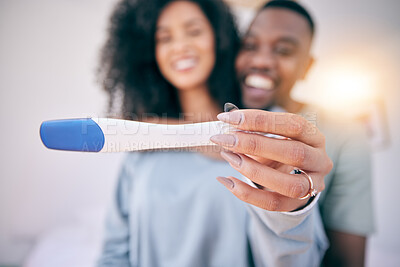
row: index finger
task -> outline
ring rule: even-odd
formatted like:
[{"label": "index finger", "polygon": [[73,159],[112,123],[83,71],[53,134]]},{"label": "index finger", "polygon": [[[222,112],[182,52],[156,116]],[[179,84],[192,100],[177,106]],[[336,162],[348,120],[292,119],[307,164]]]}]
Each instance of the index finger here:
[{"label": "index finger", "polygon": [[239,130],[259,132],[270,133],[284,136],[296,140],[300,141],[314,147],[318,147],[325,146],[325,138],[315,125],[299,115],[290,113],[271,112],[267,111],[251,109],[243,109],[241,110],[237,110],[230,112],[221,113],[217,116],[219,120],[229,123]]}]

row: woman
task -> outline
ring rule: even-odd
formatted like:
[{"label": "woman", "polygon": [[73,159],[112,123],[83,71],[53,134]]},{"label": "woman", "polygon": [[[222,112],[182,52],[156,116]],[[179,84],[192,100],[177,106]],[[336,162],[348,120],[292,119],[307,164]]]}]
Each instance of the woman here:
[{"label": "woman", "polygon": [[[316,255],[319,242],[312,243],[290,240],[290,234],[284,238],[275,233],[275,228],[266,224],[253,212],[248,212],[244,203],[216,184],[215,177],[219,175],[240,177],[240,174],[223,162],[210,159],[196,153],[186,152],[149,152],[145,153],[132,153],[127,156],[119,177],[116,194],[108,217],[103,251],[98,266],[252,266],[253,256],[258,263],[260,256],[249,253],[252,246],[264,246],[269,263],[283,263],[293,247],[296,251],[307,251],[304,256]],[[238,39],[232,18],[223,2],[210,0],[182,1],[121,1],[111,19],[110,37],[103,52],[101,73],[105,76],[105,86],[111,97],[111,108],[115,99],[122,93],[124,117],[147,119],[152,115],[176,119],[183,115],[184,121],[199,122],[214,119],[226,101],[238,103],[239,95],[234,79],[233,63],[238,46]],[[299,236],[313,236],[312,240],[320,241],[314,232],[306,232],[304,225],[300,233],[292,229]],[[278,242],[281,249],[276,252],[268,246]],[[305,223],[315,218],[309,216]]]},{"label": "woman", "polygon": [[[219,1],[197,1],[202,10],[200,22],[192,22],[189,26],[182,28],[187,38],[180,43],[173,39],[175,47],[171,47],[172,32],[162,28],[162,21],[156,21],[163,7],[172,1],[166,0],[152,0],[150,1],[123,1],[118,4],[111,19],[110,36],[102,52],[100,71],[100,76],[104,82],[104,87],[110,96],[110,108],[113,109],[118,96],[123,95],[122,106],[123,118],[134,118],[139,115],[144,116],[178,118],[184,113],[198,112],[209,115],[215,120],[215,115],[219,113],[225,102],[240,103],[240,91],[234,77],[234,62],[240,43],[233,20],[226,6]],[[200,97],[192,107],[184,106],[193,91]],[[204,37],[205,44],[199,43],[187,48],[183,42],[194,41]],[[189,66],[183,70],[172,69],[194,62],[199,65],[192,71]],[[198,86],[202,81],[206,87],[196,91],[185,87]],[[178,65],[174,65],[174,60],[179,60]],[[207,102],[204,107],[200,101]],[[172,53],[174,58],[165,53]]]}]

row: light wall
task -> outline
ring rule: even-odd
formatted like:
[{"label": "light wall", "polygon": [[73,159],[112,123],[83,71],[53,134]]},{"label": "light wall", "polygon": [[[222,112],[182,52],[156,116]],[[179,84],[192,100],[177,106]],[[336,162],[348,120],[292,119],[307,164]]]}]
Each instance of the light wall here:
[{"label": "light wall", "polygon": [[[49,119],[92,116],[104,114],[106,98],[95,81],[95,72],[99,48],[104,40],[107,18],[115,0],[61,0],[57,1],[43,0],[26,1],[18,0],[1,0],[0,5],[0,155],[0,264],[21,263],[39,235],[63,222],[73,220],[76,214],[104,206],[110,197],[121,156],[116,154],[107,155],[59,152],[46,150],[40,142],[38,131],[41,121]],[[398,103],[400,94],[399,72],[400,68],[399,16],[400,4],[398,0],[372,1],[355,0],[351,1],[305,0],[305,4],[312,10],[318,23],[318,32],[314,49],[318,59],[317,63],[306,84],[297,88],[296,95],[311,101],[319,93],[318,77],[328,70],[332,60],[342,57],[349,58],[362,58],[369,69],[379,73],[379,90],[384,99],[390,128],[391,145],[387,148],[373,154],[375,204],[377,223],[377,232],[370,242],[369,265],[395,266],[400,260],[397,254],[400,249],[400,217],[398,205],[400,199],[397,190],[400,186],[398,170],[398,155],[400,151],[400,124]]]},{"label": "light wall", "polygon": [[55,1],[37,0],[31,1],[13,0],[7,1],[1,0],[0,5],[0,122],[1,131],[0,146],[0,253],[0,264],[19,263],[42,233],[58,225],[75,219],[77,215],[105,205],[111,194],[121,155],[113,154],[108,155],[58,152],[45,149],[40,140],[39,127],[43,120],[104,115],[106,98],[95,80],[95,73],[99,49],[104,40],[107,18],[115,1],[101,0],[63,0]]}]

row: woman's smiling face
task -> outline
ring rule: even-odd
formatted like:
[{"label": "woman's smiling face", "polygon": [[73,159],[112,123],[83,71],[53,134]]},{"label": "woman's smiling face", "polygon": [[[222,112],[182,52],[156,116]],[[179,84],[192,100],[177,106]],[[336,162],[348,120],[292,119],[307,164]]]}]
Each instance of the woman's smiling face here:
[{"label": "woman's smiling face", "polygon": [[163,76],[175,87],[179,90],[187,90],[194,89],[205,86],[214,67],[215,63],[215,39],[213,29],[208,19],[197,4],[187,1],[174,1],[165,7],[158,19],[155,35],[155,53],[157,64]]}]

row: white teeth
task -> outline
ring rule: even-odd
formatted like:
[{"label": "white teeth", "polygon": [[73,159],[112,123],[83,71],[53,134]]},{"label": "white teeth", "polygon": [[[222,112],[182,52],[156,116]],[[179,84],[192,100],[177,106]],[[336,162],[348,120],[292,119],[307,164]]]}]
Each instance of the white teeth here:
[{"label": "white teeth", "polygon": [[248,86],[256,88],[264,89],[265,90],[269,90],[273,89],[273,82],[271,79],[263,77],[259,75],[248,75],[245,80],[245,84]]},{"label": "white teeth", "polygon": [[176,70],[180,71],[194,67],[196,63],[195,59],[191,59],[193,58],[189,59],[185,59],[177,61],[174,65]]}]

